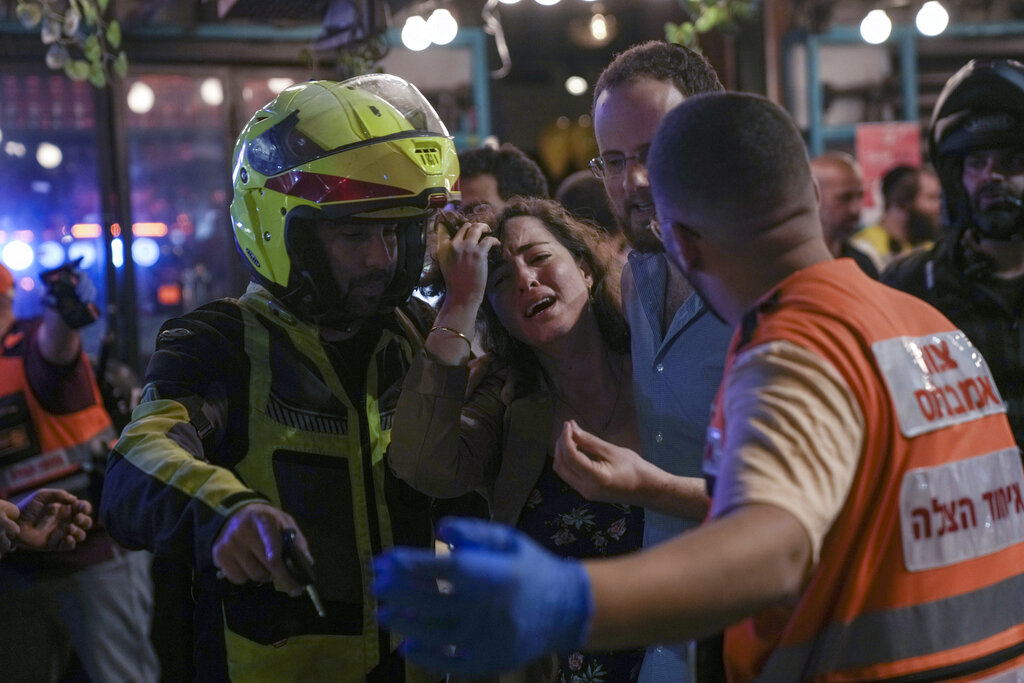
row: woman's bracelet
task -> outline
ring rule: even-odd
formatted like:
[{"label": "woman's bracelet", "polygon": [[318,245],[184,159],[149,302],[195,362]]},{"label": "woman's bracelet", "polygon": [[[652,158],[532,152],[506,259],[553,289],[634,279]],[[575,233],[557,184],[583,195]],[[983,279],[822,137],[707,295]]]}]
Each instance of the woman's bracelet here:
[{"label": "woman's bracelet", "polygon": [[458,330],[450,327],[442,326],[434,326],[429,330],[428,335],[436,331],[444,331],[454,335],[466,342],[469,347],[470,352],[472,353],[472,341],[464,334]]}]

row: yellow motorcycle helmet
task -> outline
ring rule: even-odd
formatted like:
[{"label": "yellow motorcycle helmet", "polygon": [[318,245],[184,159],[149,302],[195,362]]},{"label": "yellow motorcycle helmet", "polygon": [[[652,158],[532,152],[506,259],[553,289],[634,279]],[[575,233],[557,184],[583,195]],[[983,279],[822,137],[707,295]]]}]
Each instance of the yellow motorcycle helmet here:
[{"label": "yellow motorcycle helmet", "polygon": [[253,278],[300,318],[319,324],[339,322],[340,299],[325,256],[316,243],[313,228],[315,218],[342,219],[355,223],[385,221],[398,224],[398,253],[394,278],[381,299],[381,313],[408,300],[420,277],[425,249],[425,223],[434,210],[459,200],[457,154],[451,138],[432,106],[413,85],[391,74],[370,74],[341,82],[310,81],[287,88],[255,114],[238,137],[234,151],[233,198],[230,209],[236,244]]}]

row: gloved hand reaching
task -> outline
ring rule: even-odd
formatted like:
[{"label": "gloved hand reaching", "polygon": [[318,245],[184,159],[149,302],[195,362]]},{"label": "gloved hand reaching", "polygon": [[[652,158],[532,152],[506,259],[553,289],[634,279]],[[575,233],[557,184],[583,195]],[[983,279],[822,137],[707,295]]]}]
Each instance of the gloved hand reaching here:
[{"label": "gloved hand reaching", "polygon": [[397,547],[375,558],[375,591],[383,604],[377,617],[383,626],[404,636],[403,652],[410,660],[430,669],[469,677],[519,668],[550,652],[565,652],[578,648],[585,641],[593,611],[589,576],[581,563],[553,555],[513,528],[476,519],[443,519],[437,536],[454,548],[450,555],[437,556],[430,550]]},{"label": "gloved hand reaching", "polygon": [[99,311],[95,304],[97,290],[86,272],[80,269],[81,257],[54,269],[42,272],[39,276],[47,291],[43,299],[44,304],[57,312],[68,327],[75,329],[91,324],[99,317]]}]

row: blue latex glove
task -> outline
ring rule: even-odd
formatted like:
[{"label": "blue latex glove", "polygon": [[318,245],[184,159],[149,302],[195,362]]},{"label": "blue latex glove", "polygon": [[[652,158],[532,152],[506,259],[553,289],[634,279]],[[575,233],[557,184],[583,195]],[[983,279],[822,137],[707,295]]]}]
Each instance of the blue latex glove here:
[{"label": "blue latex glove", "polygon": [[513,528],[472,518],[442,520],[437,537],[453,546],[451,555],[437,556],[429,549],[395,548],[374,559],[376,593],[383,604],[377,616],[382,625],[406,637],[401,651],[411,660],[431,670],[444,671],[463,676],[476,676],[519,668],[550,652],[566,652],[580,647],[585,641],[594,607],[588,575],[580,562],[556,557]]}]

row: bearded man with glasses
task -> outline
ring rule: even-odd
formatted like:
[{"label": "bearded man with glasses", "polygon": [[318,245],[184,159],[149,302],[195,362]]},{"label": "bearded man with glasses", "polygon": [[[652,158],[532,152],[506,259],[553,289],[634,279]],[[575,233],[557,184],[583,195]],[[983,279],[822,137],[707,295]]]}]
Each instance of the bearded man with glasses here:
[{"label": "bearded man with glasses", "polygon": [[[653,546],[697,525],[707,514],[709,492],[702,475],[702,452],[712,403],[722,376],[731,328],[712,313],[675,268],[670,268],[658,232],[646,163],[651,141],[665,114],[691,95],[724,90],[716,74],[704,57],[679,45],[653,41],[634,46],[616,57],[601,75],[595,88],[593,118],[600,155],[589,163],[593,174],[603,181],[608,203],[631,248],[622,279],[623,309],[631,331],[632,380],[641,448],[640,454],[583,433],[572,445],[559,442],[554,465],[560,477],[591,499],[645,507],[644,547]],[[691,681],[684,644],[654,646],[647,651],[640,682]]]}]

